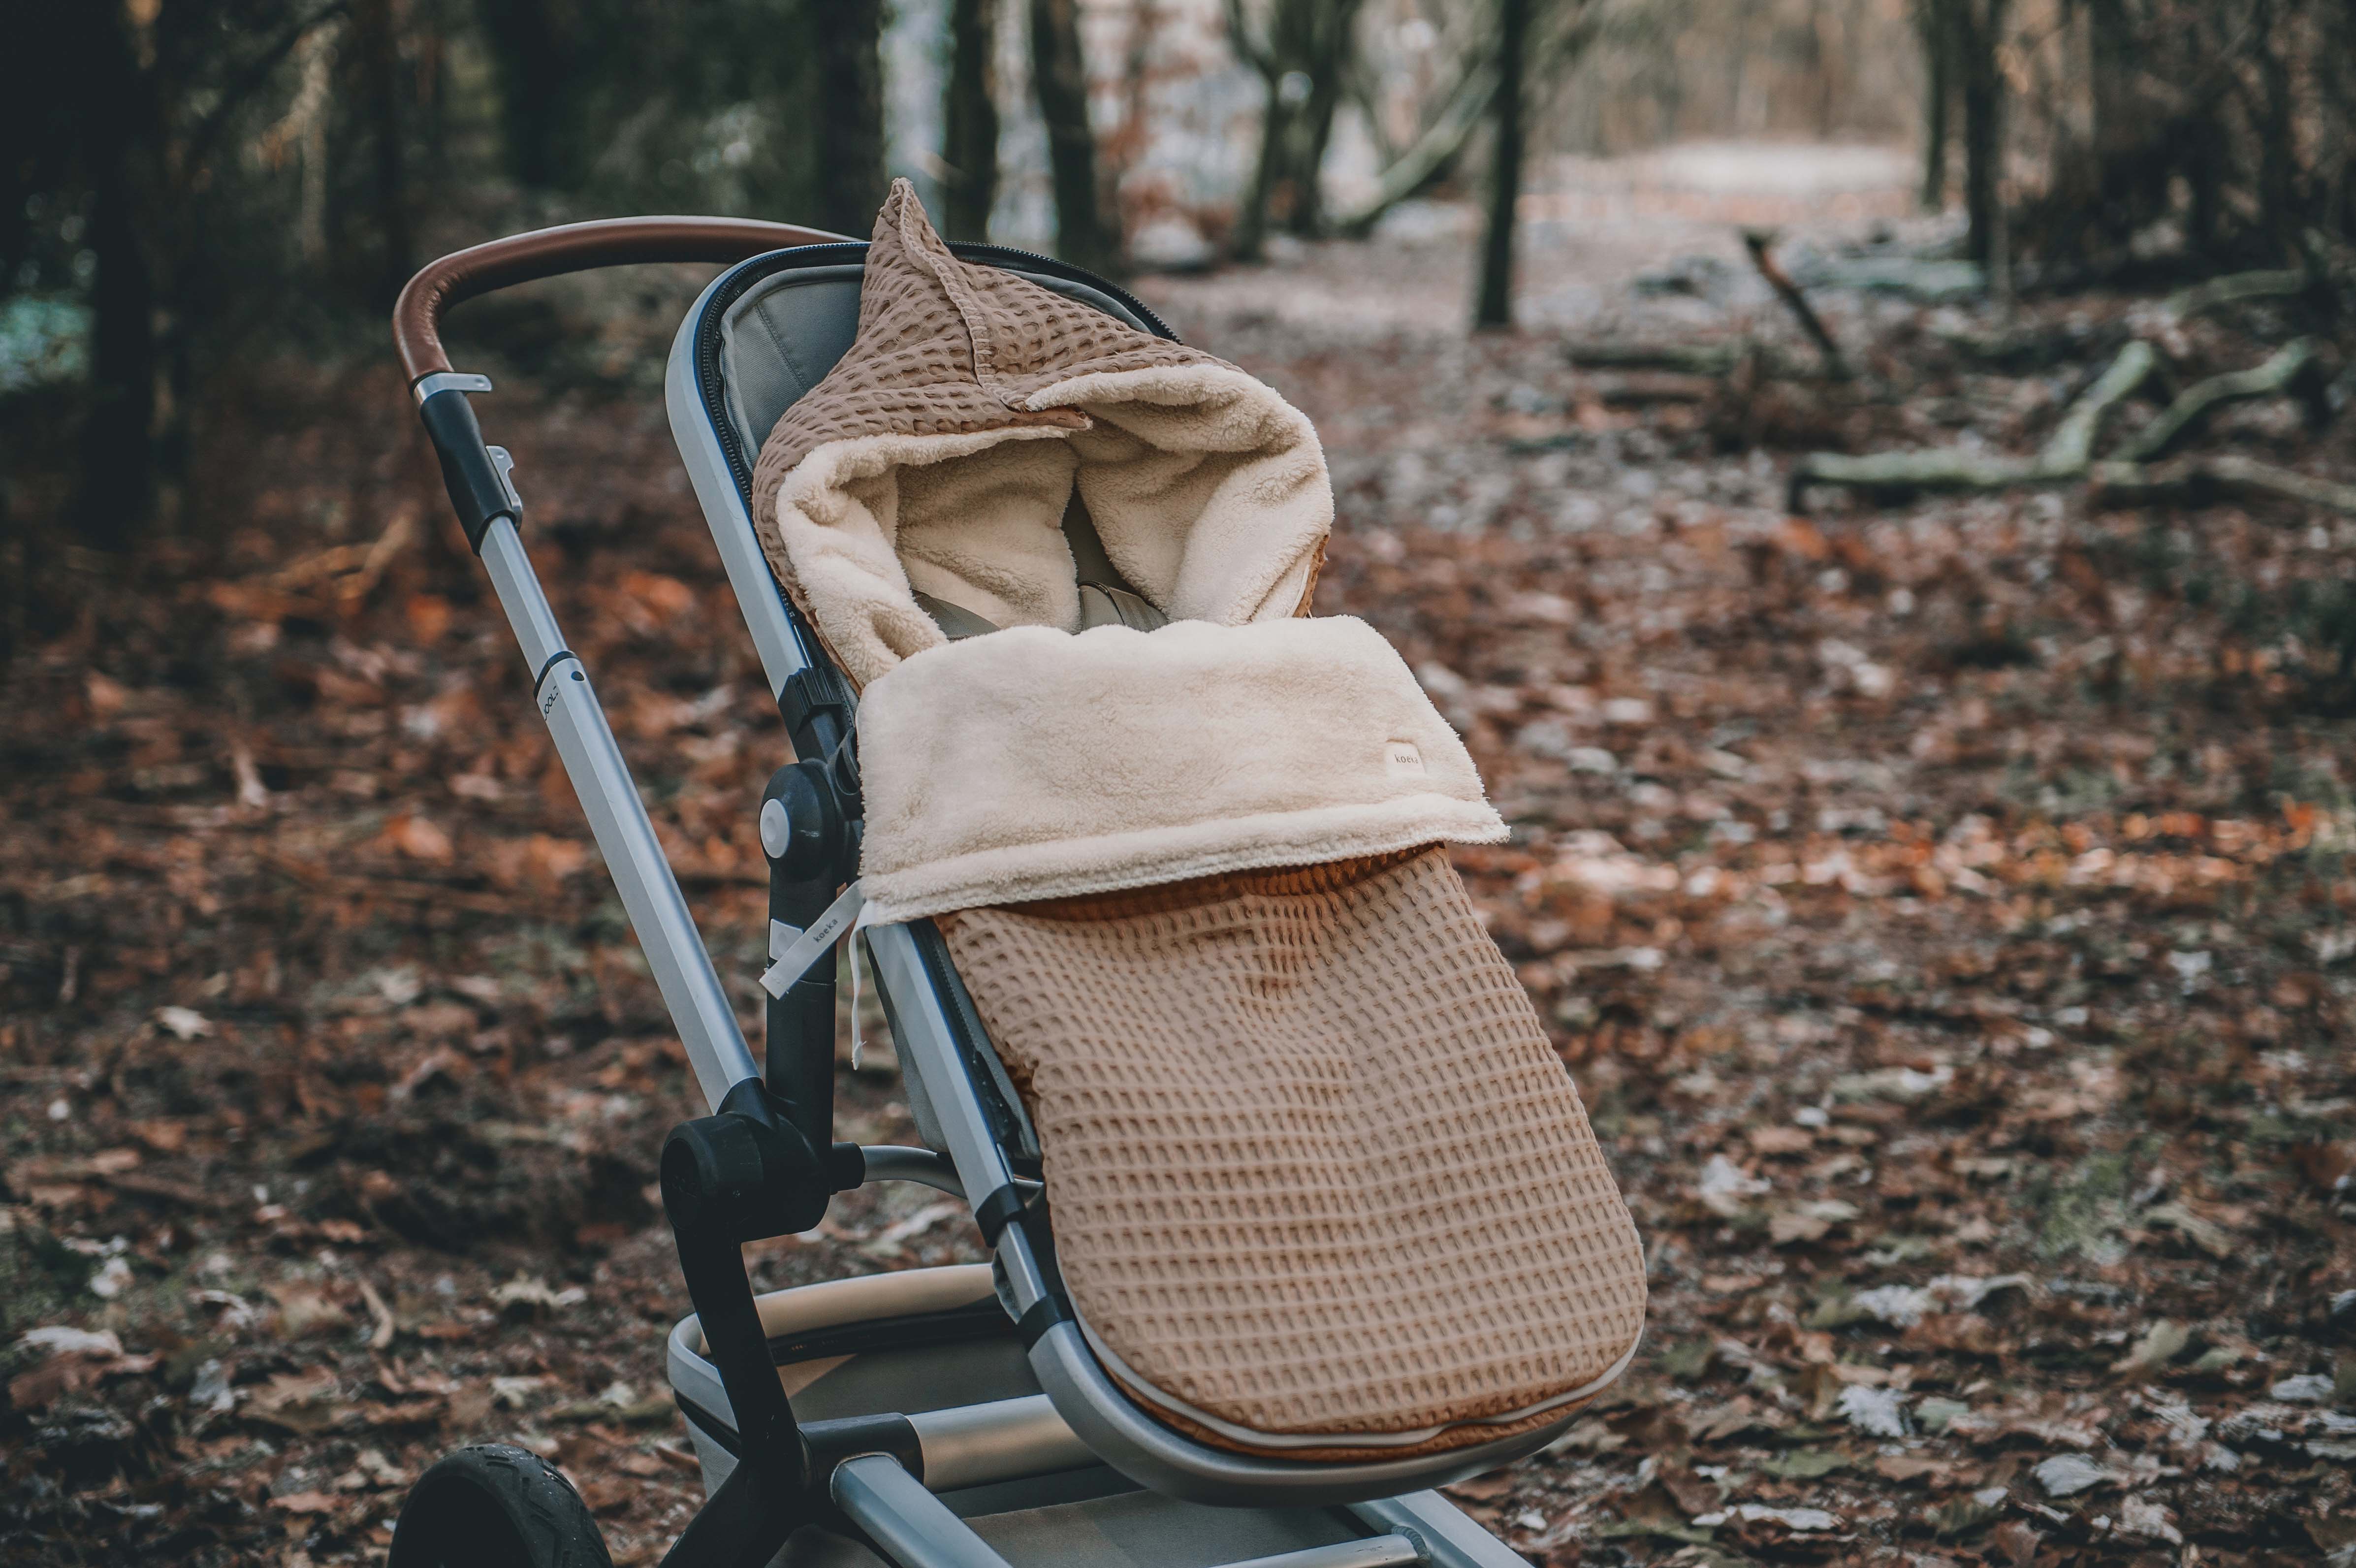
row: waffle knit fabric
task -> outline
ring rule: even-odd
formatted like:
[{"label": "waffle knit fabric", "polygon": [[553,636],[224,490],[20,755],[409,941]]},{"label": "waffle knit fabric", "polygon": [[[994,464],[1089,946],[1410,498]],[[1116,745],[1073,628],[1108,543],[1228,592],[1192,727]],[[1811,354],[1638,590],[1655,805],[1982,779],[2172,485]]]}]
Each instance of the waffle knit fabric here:
[{"label": "waffle knit fabric", "polygon": [[1387,1458],[1470,1445],[1561,1419],[1625,1367],[1643,1328],[1646,1288],[1641,1246],[1569,1077],[1441,850],[1435,848],[1297,869],[1246,872],[1126,893],[962,911],[939,921],[955,961],[1039,1129],[1061,1265],[1075,1309],[1108,1369],[1166,1423],[1221,1446],[1303,1459]]}]

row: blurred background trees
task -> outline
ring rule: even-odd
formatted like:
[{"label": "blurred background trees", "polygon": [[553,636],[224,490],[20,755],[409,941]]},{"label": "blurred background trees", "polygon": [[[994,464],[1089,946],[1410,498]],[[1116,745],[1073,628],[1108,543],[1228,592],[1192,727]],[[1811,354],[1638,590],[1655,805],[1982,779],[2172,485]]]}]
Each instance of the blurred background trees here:
[{"label": "blurred background trees", "polygon": [[382,357],[382,312],[408,271],[434,252],[535,223],[626,211],[755,213],[863,233],[889,174],[912,175],[953,235],[1046,248],[1108,272],[1266,258],[1278,242],[1376,235],[1400,203],[1430,195],[1479,202],[1477,320],[1511,322],[1515,223],[1526,188],[1551,158],[1719,137],[1912,142],[1929,207],[1960,204],[1962,250],[1997,294],[2258,265],[2309,266],[2356,231],[2356,11],[2343,0],[93,0],[45,9],[43,47],[9,49],[0,63],[0,424],[10,456],[0,508],[10,577],[29,596],[44,537],[106,550],[207,527],[188,480],[207,408],[240,366],[291,352],[342,363]]}]

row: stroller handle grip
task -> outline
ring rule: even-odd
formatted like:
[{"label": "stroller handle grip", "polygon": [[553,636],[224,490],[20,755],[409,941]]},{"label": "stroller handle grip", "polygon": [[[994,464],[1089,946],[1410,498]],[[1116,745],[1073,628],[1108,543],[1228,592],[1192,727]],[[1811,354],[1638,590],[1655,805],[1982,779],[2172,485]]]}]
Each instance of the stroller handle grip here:
[{"label": "stroller handle grip", "polygon": [[524,282],[605,266],[649,263],[731,263],[779,248],[842,242],[846,236],[804,227],[749,219],[654,216],[588,220],[509,236],[451,253],[423,267],[402,289],[393,310],[394,338],[411,381],[452,369],[440,337],[441,319],[450,307],[466,299]]}]

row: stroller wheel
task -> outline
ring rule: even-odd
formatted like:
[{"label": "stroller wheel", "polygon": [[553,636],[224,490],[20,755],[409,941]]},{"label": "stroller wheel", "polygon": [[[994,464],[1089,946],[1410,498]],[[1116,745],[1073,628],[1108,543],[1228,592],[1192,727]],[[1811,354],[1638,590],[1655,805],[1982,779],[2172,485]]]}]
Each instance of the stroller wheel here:
[{"label": "stroller wheel", "polygon": [[597,1524],[575,1488],[556,1468],[528,1450],[506,1444],[482,1444],[456,1450],[430,1467],[409,1492],[394,1527],[387,1568],[611,1568],[611,1561]]}]

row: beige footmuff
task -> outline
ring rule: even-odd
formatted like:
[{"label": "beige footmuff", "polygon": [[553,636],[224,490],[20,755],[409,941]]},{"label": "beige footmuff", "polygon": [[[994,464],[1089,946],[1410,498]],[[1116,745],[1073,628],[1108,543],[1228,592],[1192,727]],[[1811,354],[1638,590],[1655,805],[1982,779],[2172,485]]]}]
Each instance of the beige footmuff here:
[{"label": "beige footmuff", "polygon": [[1624,1369],[1642,1330],[1645,1299],[1641,1246],[1568,1076],[1441,847],[1505,836],[1463,746],[1382,638],[1358,619],[1306,614],[1333,507],[1322,450],[1304,416],[1241,370],[947,250],[904,181],[878,217],[853,348],[768,435],[755,474],[755,521],[780,581],[861,693],[857,727],[867,811],[861,877],[873,919],[935,919],[1038,1131],[1059,1267],[1089,1348],[1142,1409],[1199,1441],[1260,1455],[1335,1460],[1418,1455],[1491,1441],[1560,1420]]}]

